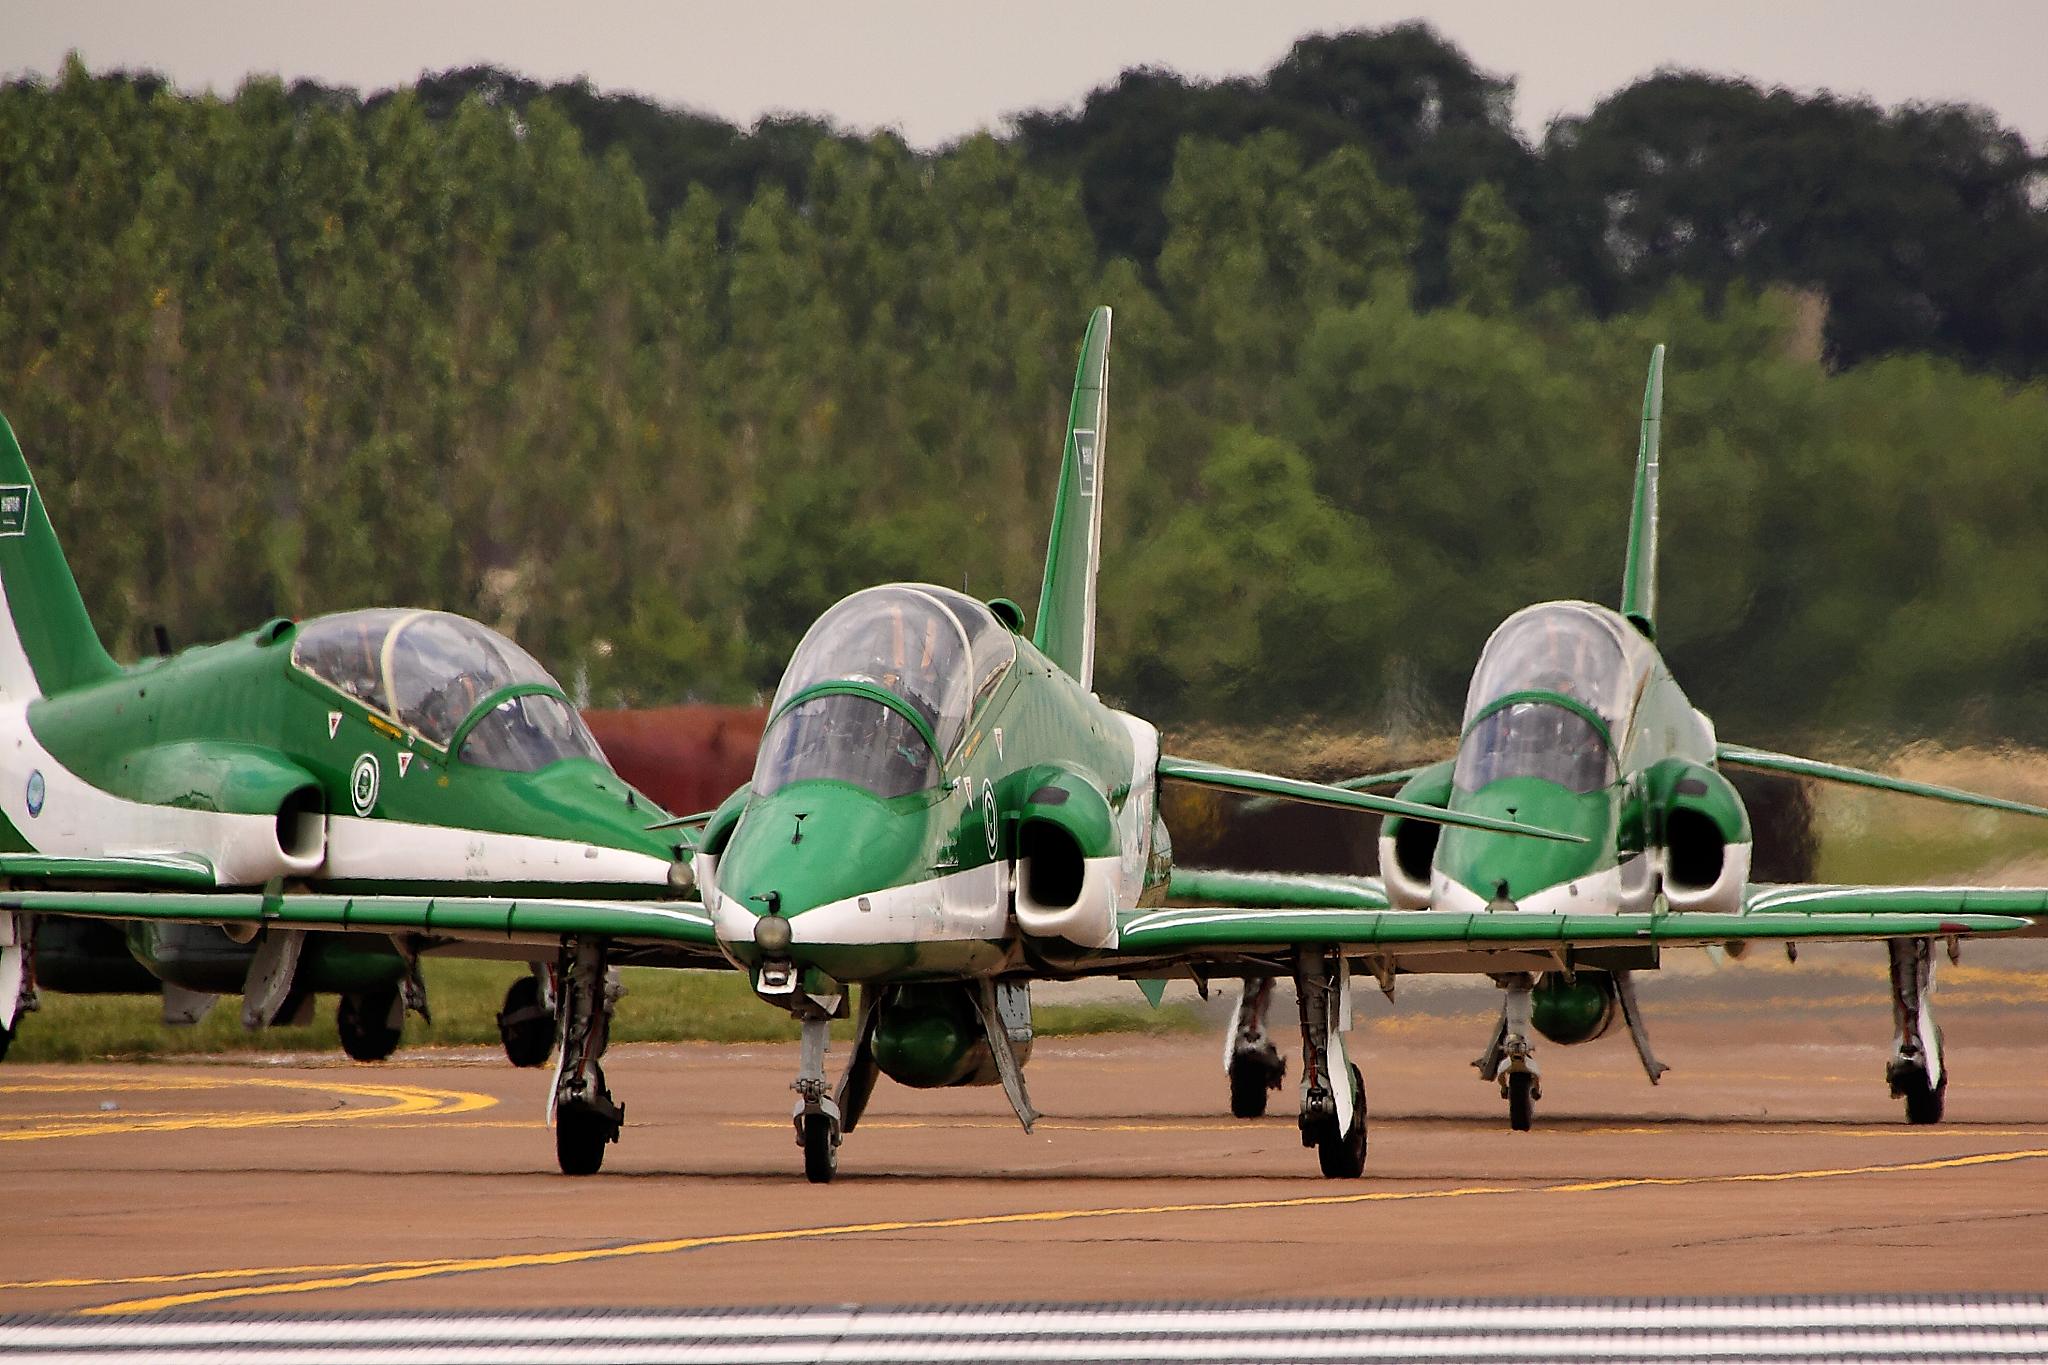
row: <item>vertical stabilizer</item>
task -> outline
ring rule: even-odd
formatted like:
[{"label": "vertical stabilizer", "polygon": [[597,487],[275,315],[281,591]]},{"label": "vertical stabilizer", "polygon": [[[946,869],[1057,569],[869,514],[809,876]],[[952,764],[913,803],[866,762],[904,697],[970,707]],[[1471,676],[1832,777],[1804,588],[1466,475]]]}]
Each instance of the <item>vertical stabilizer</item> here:
[{"label": "vertical stabilizer", "polygon": [[18,701],[52,693],[115,674],[118,670],[96,635],[11,426],[0,415],[0,701]]},{"label": "vertical stabilizer", "polygon": [[1659,452],[1665,347],[1661,343],[1653,349],[1643,403],[1637,468],[1620,612],[1648,638],[1654,641],[1657,588]]},{"label": "vertical stabilizer", "polygon": [[1091,317],[1083,343],[1074,388],[1033,642],[1059,667],[1092,690],[1097,603],[1097,572],[1100,550],[1102,463],[1106,442],[1106,407],[1111,309],[1099,306]]}]

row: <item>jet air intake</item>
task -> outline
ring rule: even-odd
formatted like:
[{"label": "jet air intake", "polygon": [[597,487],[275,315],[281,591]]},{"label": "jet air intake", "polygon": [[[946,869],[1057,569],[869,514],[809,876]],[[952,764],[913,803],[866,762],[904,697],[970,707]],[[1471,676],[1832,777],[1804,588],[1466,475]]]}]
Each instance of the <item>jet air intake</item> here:
[{"label": "jet air intake", "polygon": [[1016,826],[1017,877],[1015,907],[1019,927],[1028,935],[1061,938],[1079,944],[1105,944],[1113,941],[1115,863],[1121,847],[1115,816],[1106,797],[1090,782],[1069,773],[1035,774]]},{"label": "jet air intake", "polygon": [[1657,836],[1657,857],[1664,897],[1671,910],[1740,913],[1753,849],[1748,814],[1732,785],[1716,769],[1674,758],[1654,766],[1644,774],[1643,789]]}]

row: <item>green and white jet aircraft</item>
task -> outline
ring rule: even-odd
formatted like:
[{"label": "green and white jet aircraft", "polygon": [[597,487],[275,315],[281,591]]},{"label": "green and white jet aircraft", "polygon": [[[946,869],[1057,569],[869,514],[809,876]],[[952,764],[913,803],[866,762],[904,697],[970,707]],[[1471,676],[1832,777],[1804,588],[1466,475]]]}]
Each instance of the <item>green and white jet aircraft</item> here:
[{"label": "green and white jet aircraft", "polygon": [[[1739,767],[1819,779],[2039,817],[2048,809],[1719,741],[1711,721],[1690,703],[1656,650],[1658,489],[1664,347],[1653,352],[1643,405],[1631,527],[1619,612],[1576,600],[1541,603],[1511,614],[1486,641],[1468,689],[1457,756],[1426,768],[1357,776],[1340,787],[1395,787],[1403,799],[1458,812],[1522,819],[1586,836],[1582,844],[1536,843],[1394,817],[1382,824],[1379,878],[1301,878],[1292,886],[1225,873],[1182,875],[1174,889],[1190,897],[1279,905],[1472,914],[1563,924],[1595,914],[1700,924],[1704,917],[1782,914],[1981,912],[2036,917],[2048,902],[2041,888],[1875,887],[1750,884],[1751,824],[1742,800],[1719,768]],[[1652,1084],[1667,1068],[1652,1054],[1631,974],[1658,966],[1660,942],[1654,936],[1638,945],[1505,951],[1488,947],[1460,957],[1383,954],[1373,964],[1390,995],[1395,972],[1484,971],[1505,991],[1501,1016],[1476,1068],[1502,1090],[1514,1129],[1529,1129],[1541,1089],[1531,1032],[1563,1045],[1597,1039],[1621,1015]],[[1913,1124],[1940,1120],[1948,1076],[1932,1011],[1935,934],[1889,939],[1896,1037],[1886,1077]],[[1271,983],[1251,981],[1241,997],[1226,1052],[1233,1113],[1255,1117],[1285,1068],[1264,1027]]]},{"label": "green and white jet aircraft", "polygon": [[[473,621],[438,611],[369,608],[303,621],[274,620],[239,638],[120,668],[97,638],[12,429],[0,419],[0,878],[13,887],[300,891],[550,893],[643,898],[692,889],[681,846],[644,826],[664,814],[614,774],[556,682],[519,646]],[[412,941],[286,931],[231,941],[204,924],[134,923],[125,946],[94,939],[89,922],[0,914],[0,1055],[23,1008],[33,1008],[38,975],[55,989],[127,991],[151,984],[135,961],[166,984],[168,1009],[203,1010],[214,992],[241,991],[250,1028],[302,1015],[316,992],[339,992],[341,1039],[353,1055],[383,1057],[396,1045],[405,1008],[425,1011]],[[507,1041],[544,1060],[553,1035],[543,976],[522,977],[509,992]],[[542,1029],[519,1028],[521,1003]]]},{"label": "green and white jet aircraft", "polygon": [[[1964,934],[2019,926],[2001,916],[1943,913],[1490,913],[1484,905],[1423,913],[1255,908],[1163,909],[1173,869],[1157,791],[1164,780],[1342,807],[1536,843],[1588,846],[1597,829],[1550,830],[1518,811],[1449,809],[1161,756],[1155,727],[1096,698],[1093,678],[1110,320],[1105,308],[1091,318],[1078,366],[1037,620],[1027,636],[1021,609],[927,584],[893,584],[856,593],[825,612],[800,642],[774,699],[753,779],[714,811],[661,823],[701,827],[693,860],[704,908],[644,907],[568,896],[470,897],[445,895],[17,892],[0,896],[0,909],[403,934],[441,951],[514,943],[556,950],[560,1039],[550,1111],[561,1170],[594,1173],[624,1120],[600,1067],[614,1002],[604,987],[607,964],[730,965],[748,973],[757,995],[802,1023],[793,1123],[809,1179],[828,1180],[882,1073],[915,1088],[999,1083],[1027,1131],[1037,1116],[1022,1077],[1032,1038],[1030,983],[1098,975],[1148,979],[1292,973],[1305,1036],[1299,1131],[1328,1176],[1359,1176],[1367,1154],[1364,1080],[1344,1054],[1351,969],[1405,955],[1570,954],[1671,943]],[[835,1087],[825,1072],[829,1020],[846,1015],[853,986],[861,987],[852,1057]],[[1278,877],[1251,889],[1276,896],[1292,883]]]}]

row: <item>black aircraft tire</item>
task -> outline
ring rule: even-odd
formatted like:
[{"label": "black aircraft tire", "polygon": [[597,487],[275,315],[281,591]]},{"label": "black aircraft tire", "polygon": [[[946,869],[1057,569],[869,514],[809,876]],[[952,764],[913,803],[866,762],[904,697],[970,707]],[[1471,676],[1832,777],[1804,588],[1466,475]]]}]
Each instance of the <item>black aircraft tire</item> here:
[{"label": "black aircraft tire", "polygon": [[1926,1083],[1925,1073],[1916,1068],[1903,1087],[1907,1123],[1918,1126],[1937,1124],[1943,1120],[1945,1109],[1945,1094],[1948,1078],[1946,1067],[1941,1083],[1930,1087]]},{"label": "black aircraft tire", "polygon": [[1258,1119],[1267,1113],[1271,1072],[1257,1054],[1242,1053],[1233,1055],[1228,1072],[1231,1114],[1239,1119]]},{"label": "black aircraft tire", "polygon": [[1347,1066],[1353,1095],[1354,1112],[1350,1129],[1341,1135],[1327,1131],[1317,1144],[1320,1171],[1327,1179],[1356,1179],[1363,1174],[1367,1155],[1367,1100],[1361,1072],[1354,1063]]},{"label": "black aircraft tire", "polygon": [[509,1062],[517,1068],[535,1068],[544,1065],[551,1054],[555,1039],[555,1019],[542,1007],[540,981],[531,974],[516,979],[508,988],[497,1021],[503,1048]]},{"label": "black aircraft tire", "polygon": [[564,1175],[585,1176],[596,1174],[601,1168],[606,1150],[615,1133],[601,1117],[581,1107],[565,1105],[556,1111],[555,1142],[558,1166]]},{"label": "black aircraft tire", "polygon": [[351,1059],[361,1062],[376,1062],[388,1059],[398,1047],[403,1029],[391,1027],[389,1019],[397,1000],[396,990],[361,994],[345,994],[340,997],[336,1013],[337,1030],[343,1049]]},{"label": "black aircraft tire", "polygon": [[16,1028],[0,1027],[0,1061],[4,1061],[16,1032]]},{"label": "black aircraft tire", "polygon": [[1530,1131],[1533,1124],[1535,1075],[1527,1072],[1511,1072],[1508,1078],[1509,1121],[1512,1131],[1525,1132]]},{"label": "black aircraft tire", "polygon": [[805,1173],[809,1183],[829,1183],[836,1173],[838,1136],[833,1120],[825,1113],[803,1115],[801,1126]]}]

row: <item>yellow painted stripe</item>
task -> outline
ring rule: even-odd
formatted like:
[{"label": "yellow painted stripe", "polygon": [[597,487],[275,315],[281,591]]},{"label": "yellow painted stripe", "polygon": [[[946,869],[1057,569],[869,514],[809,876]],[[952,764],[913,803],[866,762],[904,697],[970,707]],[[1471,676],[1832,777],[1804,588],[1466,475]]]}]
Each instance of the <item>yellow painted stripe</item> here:
[{"label": "yellow painted stripe", "polygon": [[42,1140],[121,1133],[185,1131],[199,1129],[236,1129],[446,1116],[482,1110],[497,1105],[495,1097],[477,1093],[392,1084],[238,1076],[221,1077],[169,1077],[144,1080],[119,1079],[26,1081],[0,1085],[0,1094],[67,1093],[129,1093],[230,1090],[259,1087],[383,1102],[377,1106],[317,1111],[235,1111],[158,1116],[156,1112],[124,1114],[116,1110],[87,1120],[43,1122],[31,1127],[0,1132],[0,1142]]},{"label": "yellow painted stripe", "polygon": [[[1630,1177],[1537,1186],[1477,1185],[1425,1190],[1387,1190],[1352,1194],[1163,1205],[1054,1210],[915,1220],[895,1220],[664,1239],[616,1246],[508,1254],[351,1273],[339,1273],[280,1283],[242,1286],[125,1300],[84,1310],[84,1315],[103,1316],[152,1312],[207,1303],[413,1281],[450,1275],[629,1259],[717,1247],[821,1240],[886,1233],[948,1231],[961,1229],[1110,1219],[1263,1211],[1509,1195],[1571,1195],[1646,1188],[1782,1182],[1956,1169],[2048,1158],[2048,1147],[1876,1165],[1686,1177]],[[252,1279],[281,1273],[258,1268],[241,1272]]]},{"label": "yellow painted stripe", "polygon": [[26,1281],[0,1282],[0,1291],[180,1284],[290,1275],[332,1274],[394,1268],[435,1266],[453,1264],[456,1258],[421,1259],[272,1267],[261,1270],[229,1269],[99,1278],[87,1277],[54,1278]]}]

